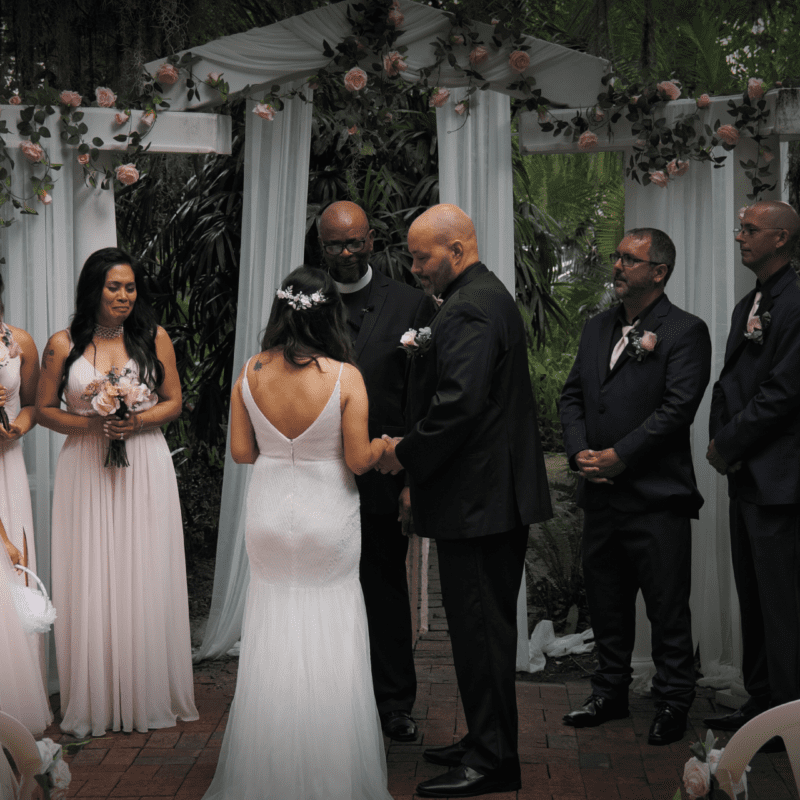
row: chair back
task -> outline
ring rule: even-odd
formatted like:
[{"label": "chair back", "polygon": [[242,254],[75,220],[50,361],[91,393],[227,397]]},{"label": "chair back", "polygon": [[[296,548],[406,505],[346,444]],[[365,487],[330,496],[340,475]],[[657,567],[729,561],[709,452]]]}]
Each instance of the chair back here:
[{"label": "chair back", "polygon": [[19,800],[30,800],[37,785],[34,775],[42,769],[41,757],[33,736],[27,728],[15,718],[4,712],[0,712],[0,744],[10,752],[21,777],[19,792]]},{"label": "chair back", "polygon": [[748,722],[733,735],[725,747],[716,770],[716,776],[722,789],[734,800],[735,796],[732,786],[739,782],[746,767],[761,746],[774,736],[780,736],[784,741],[798,791],[800,793],[800,699],[767,710]]}]

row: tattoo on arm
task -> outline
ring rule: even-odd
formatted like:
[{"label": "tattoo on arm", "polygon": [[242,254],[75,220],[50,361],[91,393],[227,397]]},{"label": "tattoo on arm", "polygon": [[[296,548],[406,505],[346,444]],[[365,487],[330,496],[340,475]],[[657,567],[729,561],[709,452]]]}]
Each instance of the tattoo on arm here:
[{"label": "tattoo on arm", "polygon": [[51,348],[50,350],[44,349],[42,357],[42,369],[45,370],[47,369],[49,358],[55,355],[55,350]]},{"label": "tattoo on arm", "polygon": [[263,364],[260,360],[257,360],[253,367],[253,371],[258,371],[262,368]]}]

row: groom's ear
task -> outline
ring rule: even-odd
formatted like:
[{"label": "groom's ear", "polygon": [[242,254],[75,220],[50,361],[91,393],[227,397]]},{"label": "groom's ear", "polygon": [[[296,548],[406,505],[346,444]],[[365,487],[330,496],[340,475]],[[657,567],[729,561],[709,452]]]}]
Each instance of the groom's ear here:
[{"label": "groom's ear", "polygon": [[453,258],[454,266],[458,266],[461,262],[464,256],[464,248],[463,244],[460,240],[456,240],[450,244],[450,248],[452,253]]}]

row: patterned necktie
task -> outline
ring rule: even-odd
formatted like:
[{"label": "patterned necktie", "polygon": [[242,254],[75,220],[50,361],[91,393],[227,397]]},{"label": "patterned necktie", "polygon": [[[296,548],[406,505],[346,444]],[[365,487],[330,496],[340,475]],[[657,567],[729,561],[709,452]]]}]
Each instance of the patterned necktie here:
[{"label": "patterned necktie", "polygon": [[630,331],[635,327],[636,323],[632,325],[623,326],[622,331],[622,336],[615,346],[612,352],[610,361],[609,370],[613,369],[617,361],[624,351],[628,343],[628,339],[627,338]]}]

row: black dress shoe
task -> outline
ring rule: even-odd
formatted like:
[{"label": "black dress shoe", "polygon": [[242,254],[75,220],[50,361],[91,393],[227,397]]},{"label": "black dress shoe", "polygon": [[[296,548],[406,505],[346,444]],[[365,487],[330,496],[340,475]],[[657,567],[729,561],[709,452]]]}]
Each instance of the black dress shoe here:
[{"label": "black dress shoe", "polygon": [[581,708],[572,711],[562,717],[564,724],[576,727],[591,727],[600,725],[610,720],[626,718],[629,714],[627,699],[621,700],[613,700],[593,694],[586,700]]},{"label": "black dress shoe", "polygon": [[716,718],[706,718],[702,721],[712,730],[735,731],[767,709],[752,706],[748,707],[746,703],[744,706],[729,714]]},{"label": "black dress shoe", "polygon": [[381,723],[383,731],[388,737],[396,741],[403,742],[408,742],[416,740],[418,733],[416,724],[407,711],[395,710],[381,714]]},{"label": "black dress shoe", "polygon": [[433,748],[429,748],[423,751],[423,758],[427,761],[434,764],[451,767],[456,767],[461,764],[463,756],[468,752],[468,748],[463,744],[463,740],[446,746]]},{"label": "black dress shoe", "polygon": [[418,785],[416,791],[420,796],[449,798],[472,797],[484,794],[514,791],[520,789],[521,783],[519,778],[510,779],[506,776],[495,773],[484,774],[465,765],[461,765],[440,776],[423,782]]},{"label": "black dress shoe", "polygon": [[686,730],[687,720],[687,714],[667,704],[663,703],[658,705],[658,710],[649,731],[648,744],[657,746],[666,745],[682,740]]}]

